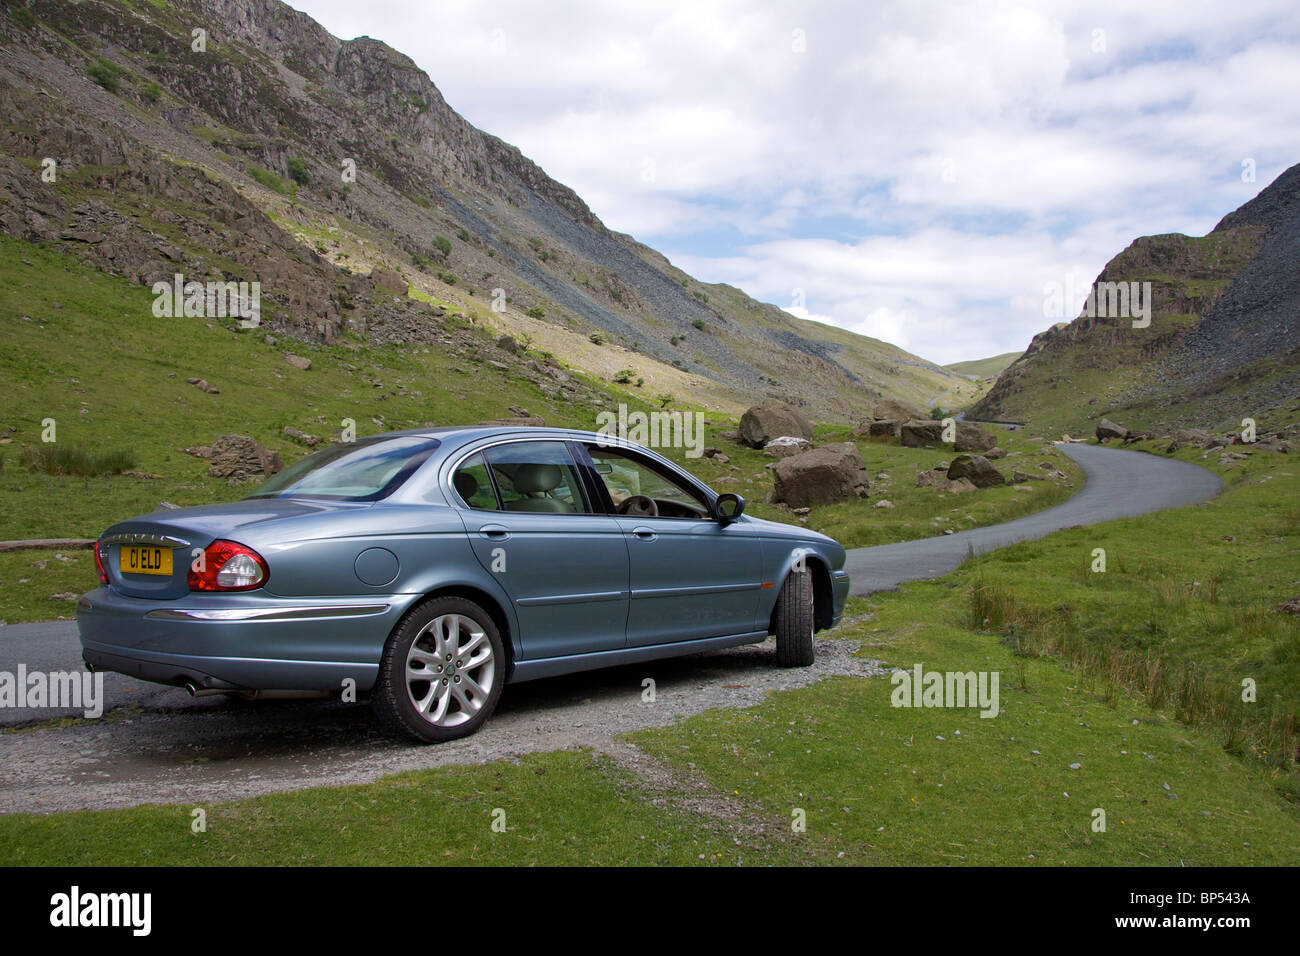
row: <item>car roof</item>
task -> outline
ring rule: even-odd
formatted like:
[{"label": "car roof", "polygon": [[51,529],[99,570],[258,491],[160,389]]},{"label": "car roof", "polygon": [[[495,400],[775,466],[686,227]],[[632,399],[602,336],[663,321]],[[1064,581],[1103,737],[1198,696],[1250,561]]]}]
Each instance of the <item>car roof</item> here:
[{"label": "car roof", "polygon": [[511,425],[468,425],[428,427],[363,436],[368,441],[402,437],[428,437],[438,439],[446,448],[456,448],[482,438],[505,436],[561,440],[598,441],[612,445],[619,445],[654,454],[652,450],[634,442],[612,435],[582,430],[539,426]]}]

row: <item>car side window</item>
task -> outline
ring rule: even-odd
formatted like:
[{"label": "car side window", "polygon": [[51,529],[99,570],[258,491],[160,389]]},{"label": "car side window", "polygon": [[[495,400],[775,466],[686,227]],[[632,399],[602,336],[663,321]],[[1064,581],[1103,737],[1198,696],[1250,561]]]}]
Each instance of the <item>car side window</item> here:
[{"label": "car side window", "polygon": [[[597,473],[605,485],[618,512],[659,517],[698,519],[710,518],[706,503],[695,491],[659,470],[620,450],[593,444],[586,446]],[[654,505],[653,511],[648,511],[633,500],[641,496],[651,499]]]},{"label": "car side window", "polygon": [[458,495],[472,508],[482,510],[499,510],[499,503],[482,454],[476,453],[462,463],[453,477],[453,485]]},{"label": "car side window", "polygon": [[557,441],[525,441],[502,444],[487,449],[484,456],[500,499],[499,510],[508,511],[563,514],[591,512],[582,488],[579,472],[565,443]]}]

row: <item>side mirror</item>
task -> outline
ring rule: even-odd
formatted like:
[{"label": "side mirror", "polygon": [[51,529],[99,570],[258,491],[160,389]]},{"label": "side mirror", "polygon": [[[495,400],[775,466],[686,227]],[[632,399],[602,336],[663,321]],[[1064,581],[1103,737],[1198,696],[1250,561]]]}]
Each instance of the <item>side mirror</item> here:
[{"label": "side mirror", "polygon": [[718,497],[715,503],[715,515],[720,524],[724,526],[734,522],[743,514],[746,502],[743,497],[733,493],[724,493]]}]

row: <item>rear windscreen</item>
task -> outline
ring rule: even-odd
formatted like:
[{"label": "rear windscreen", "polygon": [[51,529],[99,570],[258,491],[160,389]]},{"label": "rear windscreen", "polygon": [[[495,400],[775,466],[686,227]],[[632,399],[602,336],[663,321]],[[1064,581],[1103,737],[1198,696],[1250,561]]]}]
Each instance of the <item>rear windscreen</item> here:
[{"label": "rear windscreen", "polygon": [[306,497],[356,501],[376,501],[391,495],[420,467],[440,444],[435,438],[413,436],[361,441],[333,446],[313,454],[278,473],[258,488],[249,498]]}]

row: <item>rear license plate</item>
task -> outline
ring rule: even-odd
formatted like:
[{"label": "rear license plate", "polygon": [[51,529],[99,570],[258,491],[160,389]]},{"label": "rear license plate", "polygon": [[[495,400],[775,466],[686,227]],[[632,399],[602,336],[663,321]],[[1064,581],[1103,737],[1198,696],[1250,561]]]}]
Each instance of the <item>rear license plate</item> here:
[{"label": "rear license plate", "polygon": [[151,546],[122,546],[120,558],[120,570],[124,573],[166,576],[171,576],[173,572],[173,557],[171,548]]}]

